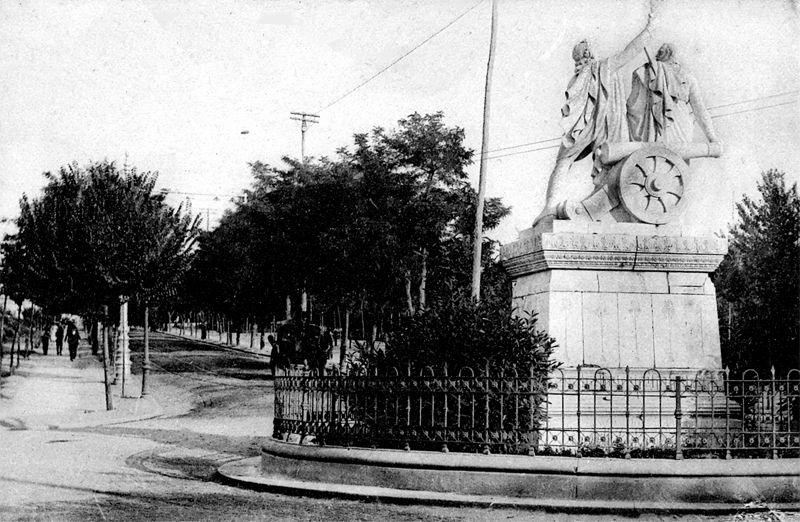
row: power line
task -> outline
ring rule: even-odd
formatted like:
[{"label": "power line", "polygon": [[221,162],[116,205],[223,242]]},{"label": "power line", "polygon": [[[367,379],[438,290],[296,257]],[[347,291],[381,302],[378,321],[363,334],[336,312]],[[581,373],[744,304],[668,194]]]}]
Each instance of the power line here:
[{"label": "power line", "polygon": [[798,100],[792,100],[794,101],[785,102],[776,104],[738,111],[717,115],[712,116],[712,118],[716,118],[738,114],[775,107],[793,104],[798,102]]},{"label": "power line", "polygon": [[[711,110],[758,101],[766,99],[774,98],[798,93],[800,90],[795,90],[778,94],[770,95],[742,101],[725,104],[709,108]],[[561,137],[531,142],[513,146],[500,148],[489,151],[485,154],[506,150],[545,143],[551,141],[561,140]],[[492,159],[542,150],[559,147],[557,145],[540,148],[528,151],[523,151],[495,156],[487,159]],[[793,101],[780,104],[772,105],[714,116],[712,118],[752,111],[760,109],[793,103],[797,101]]]},{"label": "power line", "polygon": [[[792,104],[797,103],[797,99],[787,102],[741,110],[712,116],[712,118],[716,118],[738,114]],[[793,91],[774,95],[766,96],[754,99],[713,107],[709,110],[752,102],[792,94],[800,91]],[[559,144],[523,151],[514,152],[490,157],[486,159],[496,159],[504,157],[540,151],[554,148],[558,148]],[[562,138],[554,138],[550,140],[542,140],[519,145],[511,147],[502,148],[489,151],[489,153],[504,150],[545,143],[551,141],[559,140]]]},{"label": "power line", "polygon": [[497,159],[504,157],[535,152],[543,150],[558,148],[560,146],[560,142],[559,144],[528,150],[508,153],[490,157],[486,158],[490,160]]},{"label": "power line", "polygon": [[556,141],[561,140],[560,136],[559,138],[554,138],[542,140],[511,146],[491,150],[484,153],[487,155],[491,153],[506,150],[517,148],[534,145],[545,143],[552,141]]},{"label": "power line", "polygon": [[318,113],[323,111],[337,103],[374,79],[422,46],[455,23],[474,9],[485,0],[480,0],[480,1],[446,25],[427,38],[423,41],[372,76],[346,93],[318,111]]},{"label": "power line", "polygon": [[743,101],[730,103],[716,106],[709,109],[712,110],[730,106],[738,105],[762,100],[767,99],[799,93],[800,90],[796,90],[783,93],[766,96],[761,97]]}]

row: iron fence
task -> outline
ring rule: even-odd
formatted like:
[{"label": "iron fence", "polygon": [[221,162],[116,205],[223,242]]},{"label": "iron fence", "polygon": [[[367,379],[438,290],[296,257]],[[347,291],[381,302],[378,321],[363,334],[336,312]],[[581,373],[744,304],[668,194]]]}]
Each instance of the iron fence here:
[{"label": "iron fence", "polygon": [[767,458],[800,457],[800,371],[794,370],[779,378],[773,371],[766,379],[751,370],[736,376],[727,371],[707,372],[591,368],[559,369],[545,377],[531,369],[490,370],[488,366],[480,369],[463,368],[456,372],[430,368],[360,372],[355,374],[318,376],[304,371],[289,371],[275,379],[274,436],[285,440],[314,441],[319,444],[423,450],[587,456],[687,458]]}]

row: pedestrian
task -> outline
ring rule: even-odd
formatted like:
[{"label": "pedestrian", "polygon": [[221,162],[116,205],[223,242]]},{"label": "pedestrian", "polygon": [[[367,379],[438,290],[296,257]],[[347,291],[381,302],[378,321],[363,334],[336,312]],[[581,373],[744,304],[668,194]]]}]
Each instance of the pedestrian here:
[{"label": "pedestrian", "polygon": [[297,336],[295,330],[294,322],[292,320],[288,320],[278,328],[277,346],[279,347],[280,360],[281,364],[290,367],[292,363],[296,361]]},{"label": "pedestrian", "polygon": [[48,355],[50,336],[49,327],[48,329],[44,331],[41,337],[41,341],[42,351],[43,355]]},{"label": "pedestrian", "polygon": [[269,334],[265,342],[271,346],[270,357],[270,366],[273,378],[276,376],[277,369],[283,367],[283,362],[281,359],[281,354],[279,345],[275,338],[272,334]]},{"label": "pedestrian", "polygon": [[70,322],[67,328],[66,334],[66,338],[68,345],[70,361],[74,361],[77,356],[77,350],[80,338],[80,335],[77,327],[74,322]]},{"label": "pedestrian", "polygon": [[65,332],[62,324],[59,323],[56,330],[55,339],[56,344],[57,356],[62,355],[64,336]]},{"label": "pedestrian", "polygon": [[333,338],[329,330],[325,327],[319,327],[317,338],[313,340],[312,353],[309,361],[312,371],[316,372],[318,376],[324,376],[327,362],[332,356]]}]

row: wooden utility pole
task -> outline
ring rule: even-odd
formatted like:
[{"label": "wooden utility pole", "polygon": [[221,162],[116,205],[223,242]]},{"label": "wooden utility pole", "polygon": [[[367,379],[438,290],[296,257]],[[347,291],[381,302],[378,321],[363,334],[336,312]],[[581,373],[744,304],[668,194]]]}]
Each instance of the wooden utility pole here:
[{"label": "wooden utility pole", "polygon": [[291,112],[291,119],[300,122],[301,130],[301,162],[305,165],[305,133],[311,124],[318,123],[319,115],[299,112]]},{"label": "wooden utility pole", "polygon": [[486,168],[489,137],[490,104],[491,84],[494,62],[494,54],[496,42],[497,10],[498,0],[492,0],[492,10],[489,53],[486,76],[483,119],[482,140],[480,163],[479,183],[476,208],[476,215],[474,235],[472,280],[472,299],[480,301],[482,236],[485,186],[486,182]]}]

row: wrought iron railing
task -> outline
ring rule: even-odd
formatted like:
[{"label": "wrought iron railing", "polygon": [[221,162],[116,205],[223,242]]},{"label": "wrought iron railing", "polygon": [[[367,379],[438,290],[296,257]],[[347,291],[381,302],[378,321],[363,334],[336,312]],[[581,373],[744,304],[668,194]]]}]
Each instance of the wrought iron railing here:
[{"label": "wrought iron railing", "polygon": [[274,436],[284,439],[313,440],[318,444],[442,451],[476,451],[500,453],[596,456],[686,458],[767,458],[800,457],[800,371],[793,370],[781,378],[773,373],[763,380],[754,370],[735,376],[726,371],[712,372],[583,368],[556,370],[546,378],[531,370],[510,369],[499,371],[486,368],[479,370],[465,368],[455,373],[440,369],[370,371],[347,375],[316,376],[302,371],[291,371],[275,378],[275,405]]}]

